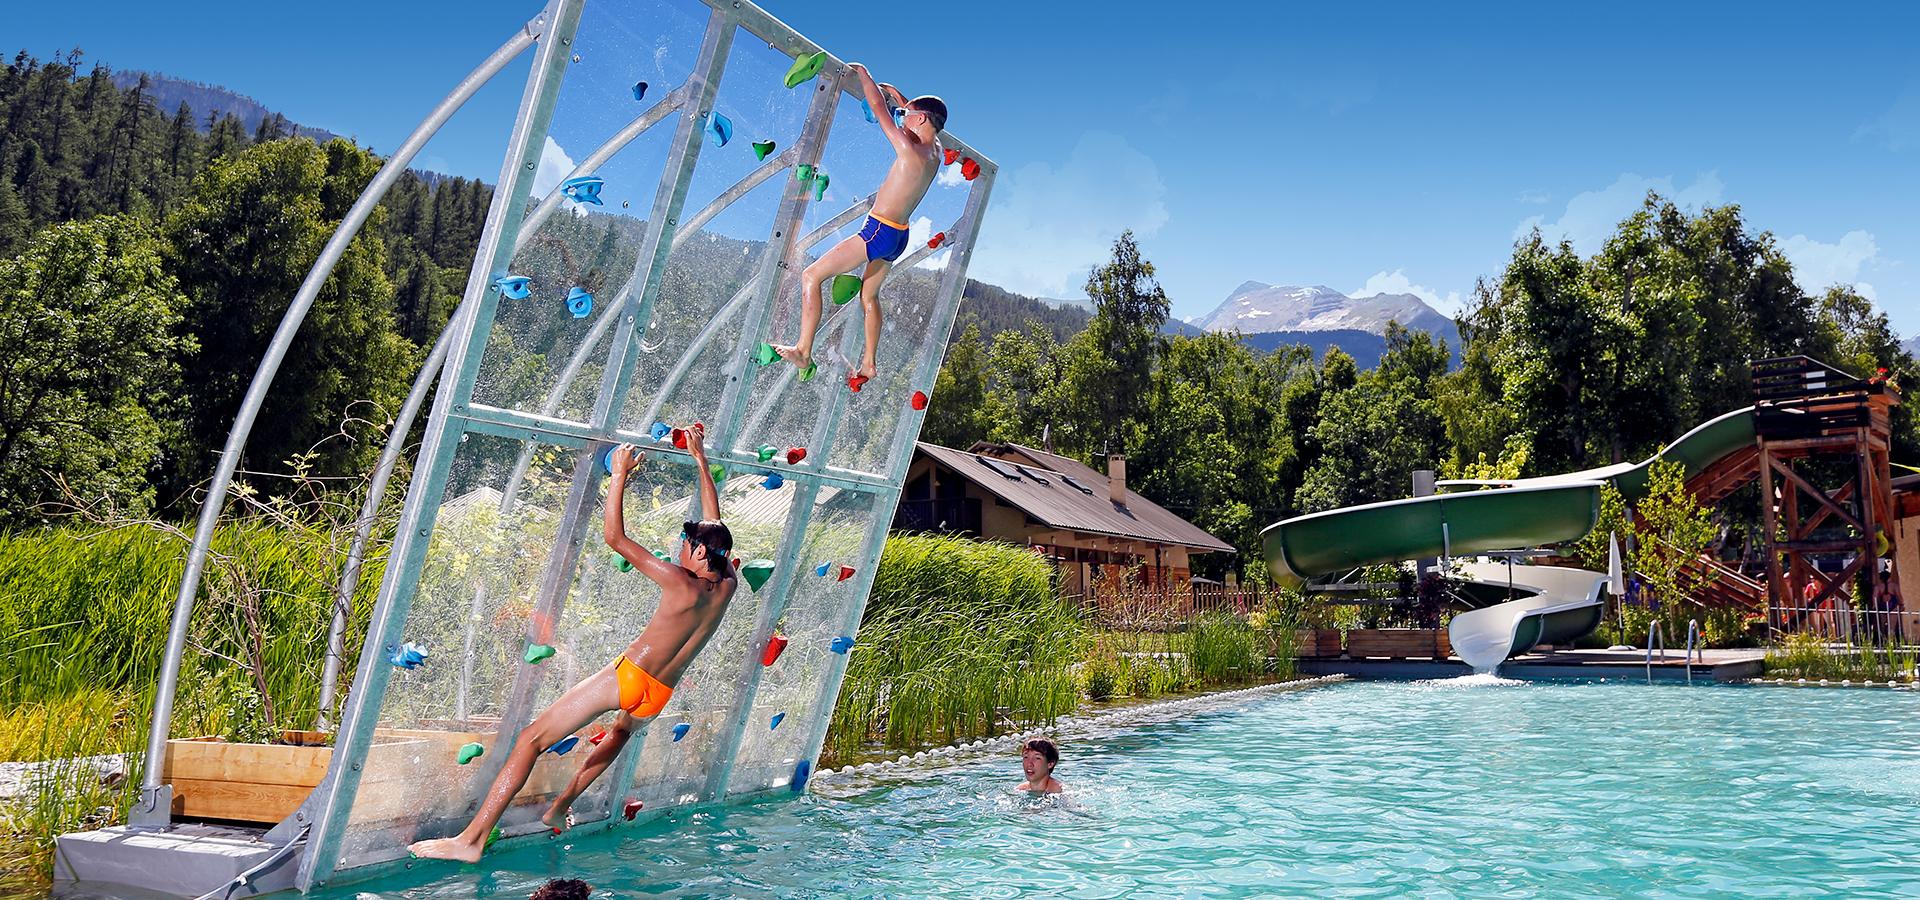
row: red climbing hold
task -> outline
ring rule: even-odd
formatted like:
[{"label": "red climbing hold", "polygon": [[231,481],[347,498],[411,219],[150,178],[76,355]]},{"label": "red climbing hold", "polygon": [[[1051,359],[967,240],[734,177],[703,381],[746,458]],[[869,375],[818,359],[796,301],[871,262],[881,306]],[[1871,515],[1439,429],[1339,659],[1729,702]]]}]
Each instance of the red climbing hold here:
[{"label": "red climbing hold", "polygon": [[928,242],[929,249],[936,249],[945,241],[946,237],[945,232],[938,232]]},{"label": "red climbing hold", "polygon": [[[673,428],[671,432],[671,437],[673,446],[679,449],[688,449],[688,433],[687,429],[681,428]],[[694,426],[704,428],[703,424],[697,421]]]},{"label": "red climbing hold", "polygon": [[806,449],[802,447],[790,447],[786,452],[785,456],[786,460],[789,465],[796,465],[808,455]]},{"label": "red climbing hold", "polygon": [[944,164],[949,165],[953,164],[959,156],[959,150],[948,148],[944,150]]},{"label": "red climbing hold", "polygon": [[608,735],[608,731],[603,728],[596,730],[596,733],[589,738],[589,743],[596,746],[602,743]]},{"label": "red climbing hold", "polygon": [[643,802],[636,799],[630,799],[626,801],[623,812],[625,817],[628,821],[633,820],[635,816],[643,807]]},{"label": "red climbing hold", "polygon": [[927,395],[921,391],[914,391],[911,397],[911,406],[915,411],[927,409],[928,401]]},{"label": "red climbing hold", "polygon": [[968,181],[974,180],[980,173],[980,168],[978,163],[969,157],[962,161],[961,168],[963,178]]},{"label": "red climbing hold", "polygon": [[855,573],[854,567],[847,565],[843,565],[839,567],[837,580],[843,582],[851,578]]},{"label": "red climbing hold", "polygon": [[738,570],[742,564],[742,559],[738,557],[733,558],[733,567]]},{"label": "red climbing hold", "polygon": [[777,660],[788,644],[789,640],[786,636],[776,633],[770,637],[762,657],[762,666],[771,666]]},{"label": "red climbing hold", "polygon": [[855,393],[859,393],[864,385],[870,378],[856,373],[848,375],[847,382],[851,392]]}]

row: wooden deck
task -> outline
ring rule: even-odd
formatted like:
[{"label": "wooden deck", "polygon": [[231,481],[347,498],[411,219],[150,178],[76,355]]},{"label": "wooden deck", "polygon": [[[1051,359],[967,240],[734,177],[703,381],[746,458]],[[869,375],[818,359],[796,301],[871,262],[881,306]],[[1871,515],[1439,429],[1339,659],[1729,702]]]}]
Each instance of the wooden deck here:
[{"label": "wooden deck", "polygon": [[[1643,680],[1686,681],[1690,672],[1694,682],[1740,682],[1761,675],[1764,649],[1702,650],[1691,665],[1682,660],[1680,651],[1669,651],[1664,661],[1657,655],[1649,668],[1644,650],[1567,649],[1534,652],[1511,658],[1499,668],[1500,676],[1521,679],[1598,678]],[[1473,673],[1471,668],[1455,657],[1447,660],[1354,659],[1304,659],[1299,662],[1301,673],[1312,675],[1343,674],[1358,678],[1417,679],[1457,677]]]}]

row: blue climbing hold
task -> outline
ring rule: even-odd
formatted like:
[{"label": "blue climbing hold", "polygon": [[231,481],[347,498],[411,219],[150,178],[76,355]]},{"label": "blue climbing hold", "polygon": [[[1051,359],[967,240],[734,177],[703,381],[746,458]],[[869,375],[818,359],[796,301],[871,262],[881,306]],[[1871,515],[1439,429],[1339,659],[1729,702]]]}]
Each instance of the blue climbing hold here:
[{"label": "blue climbing hold", "polygon": [[821,563],[815,567],[814,571],[817,576],[823,577],[827,575],[832,565],[830,560]]},{"label": "blue climbing hold", "polygon": [[609,476],[612,474],[611,459],[611,455],[617,446],[609,446],[601,451],[599,455],[599,459],[604,472]]},{"label": "blue climbing hold", "polygon": [[394,649],[389,658],[390,663],[396,667],[407,670],[413,670],[417,668],[423,663],[427,653],[426,649],[410,642]]},{"label": "blue climbing hold", "polygon": [[784,484],[784,480],[783,476],[776,472],[767,472],[762,485],[765,489],[774,490],[781,488]]},{"label": "blue climbing hold", "polygon": [[877,118],[870,105],[867,101],[863,100],[861,102],[863,116],[866,122],[870,124],[877,124]]},{"label": "blue climbing hold", "polygon": [[670,426],[663,422],[656,421],[651,427],[649,433],[653,440],[657,441],[661,441],[669,439],[673,429]]},{"label": "blue climbing hold", "polygon": [[637,81],[632,88],[632,94],[635,101],[641,101],[644,97],[649,84],[644,81]]},{"label": "blue climbing hold", "polygon": [[786,714],[783,711],[772,715],[770,722],[770,730],[777,729],[784,719]]},{"label": "blue climbing hold", "polygon": [[810,760],[802,759],[796,765],[793,777],[790,783],[790,788],[793,793],[802,793],[811,773],[812,764]]},{"label": "blue climbing hold", "polygon": [[549,748],[549,752],[558,755],[564,755],[573,750],[580,740],[578,735],[570,735],[557,742]]},{"label": "blue climbing hold", "polygon": [[574,318],[584,318],[591,314],[593,306],[593,294],[578,286],[569,289],[566,299],[566,305]]},{"label": "blue climbing hold", "polygon": [[672,742],[679,742],[687,734],[690,729],[690,724],[682,722],[674,726],[672,732]]},{"label": "blue climbing hold", "polygon": [[733,135],[733,126],[730,119],[716,110],[709,115],[705,131],[707,135],[716,147],[724,147],[731,139]]},{"label": "blue climbing hold", "polygon": [[597,176],[588,175],[568,179],[561,184],[562,194],[569,199],[579,203],[595,205],[604,205],[599,196],[601,190],[605,183],[604,179]]},{"label": "blue climbing hold", "polygon": [[530,296],[532,279],[526,276],[512,275],[507,275],[495,279],[494,286],[506,297],[510,299],[524,299]]},{"label": "blue climbing hold", "polygon": [[833,653],[844,655],[855,645],[855,639],[849,636],[836,636],[830,642],[829,648]]}]

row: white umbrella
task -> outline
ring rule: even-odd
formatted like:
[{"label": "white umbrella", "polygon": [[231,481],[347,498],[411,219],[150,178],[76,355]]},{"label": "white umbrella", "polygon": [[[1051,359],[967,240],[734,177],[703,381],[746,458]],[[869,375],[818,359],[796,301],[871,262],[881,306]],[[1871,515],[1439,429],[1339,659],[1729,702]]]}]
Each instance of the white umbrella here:
[{"label": "white umbrella", "polygon": [[1625,587],[1621,554],[1617,533],[1610,533],[1609,540],[1608,580],[1610,592],[1616,597],[1623,597],[1625,593]]}]

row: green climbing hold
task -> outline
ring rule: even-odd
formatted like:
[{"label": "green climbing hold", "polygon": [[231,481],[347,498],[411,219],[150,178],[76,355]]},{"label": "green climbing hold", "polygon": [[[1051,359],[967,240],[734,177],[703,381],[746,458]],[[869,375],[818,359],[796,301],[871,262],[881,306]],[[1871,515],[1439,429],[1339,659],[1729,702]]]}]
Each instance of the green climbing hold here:
[{"label": "green climbing hold", "polygon": [[837,305],[842,305],[848,302],[860,293],[862,288],[862,279],[858,276],[847,274],[840,274],[833,277],[830,291],[833,302]]},{"label": "green climbing hold", "polygon": [[666,552],[657,549],[650,552],[658,559],[665,561],[670,560],[670,558]]},{"label": "green climbing hold", "polygon": [[497,825],[491,829],[482,849],[490,849],[494,843],[505,835]]},{"label": "green climbing hold", "polygon": [[823,200],[825,192],[830,182],[830,177],[823,171],[817,171],[812,181],[814,194],[814,200],[817,202]]},{"label": "green climbing hold", "polygon": [[810,164],[800,164],[795,167],[795,180],[799,182],[809,182],[813,180],[817,171],[814,166]]},{"label": "green climbing hold", "polygon": [[810,382],[817,373],[818,368],[816,362],[810,361],[805,368],[800,370],[798,377],[801,382]]},{"label": "green climbing hold", "polygon": [[523,655],[523,660],[528,664],[537,664],[555,655],[556,651],[551,645],[537,644],[528,645]]},{"label": "green climbing hold", "polygon": [[632,562],[619,554],[615,554],[614,559],[616,567],[622,572],[630,572],[633,568]]},{"label": "green climbing hold", "polygon": [[724,466],[718,463],[713,463],[708,467],[708,471],[714,481],[719,482],[724,480],[726,475],[726,470]]},{"label": "green climbing hold", "polygon": [[770,365],[779,359],[779,355],[776,349],[769,342],[761,342],[755,349],[753,358],[758,365],[763,366]]},{"label": "green climbing hold", "polygon": [[756,141],[751,145],[757,160],[763,160],[775,150],[776,146],[775,141]]},{"label": "green climbing hold", "polygon": [[777,447],[770,445],[763,445],[756,450],[759,462],[768,462],[779,452]]},{"label": "green climbing hold", "polygon": [[785,77],[784,83],[787,88],[791,89],[815,77],[820,71],[827,60],[827,54],[823,51],[797,57]]},{"label": "green climbing hold", "polygon": [[463,745],[457,752],[456,758],[459,765],[465,765],[484,754],[485,750],[484,746],[476,742]]},{"label": "green climbing hold", "polygon": [[761,559],[748,562],[741,566],[741,573],[748,583],[753,591],[758,592],[772,575],[775,565],[773,561]]}]

